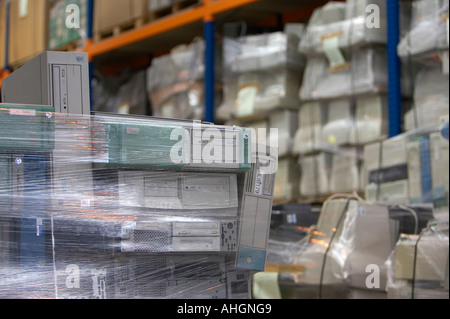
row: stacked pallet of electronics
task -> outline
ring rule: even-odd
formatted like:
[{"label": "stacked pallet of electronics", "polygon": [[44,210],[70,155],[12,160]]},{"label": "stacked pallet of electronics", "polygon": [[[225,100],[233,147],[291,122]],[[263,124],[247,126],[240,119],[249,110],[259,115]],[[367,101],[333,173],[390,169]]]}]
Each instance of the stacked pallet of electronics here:
[{"label": "stacked pallet of electronics", "polygon": [[295,137],[293,150],[298,155],[301,164],[300,187],[300,198],[324,197],[334,193],[361,192],[364,187],[361,169],[364,165],[364,159],[362,155],[362,148],[365,144],[385,138],[388,132],[387,101],[387,87],[388,83],[386,49],[386,5],[384,1],[374,2],[380,10],[380,19],[377,25],[368,25],[366,9],[370,2],[362,1],[347,1],[346,3],[331,2],[315,11],[309,22],[305,34],[300,44],[300,51],[307,56],[307,63],[300,93],[301,104],[299,114],[300,125]]},{"label": "stacked pallet of electronics", "polygon": [[[278,144],[279,163],[275,185],[274,201],[278,203],[284,203],[296,200],[298,193],[298,183],[295,179],[298,175],[298,169],[295,159],[292,155],[292,141],[298,125],[298,114],[299,100],[298,93],[304,68],[305,60],[298,50],[299,40],[303,24],[288,24],[283,32],[276,32],[238,37],[234,38],[230,37],[224,39],[223,46],[223,101],[217,111],[217,116],[226,122],[245,126],[251,128],[255,133],[258,139],[266,139],[273,145]],[[271,128],[277,129],[276,133]]]},{"label": "stacked pallet of electronics", "polygon": [[[251,298],[251,272],[264,270],[270,218],[276,158],[262,157],[252,151],[251,132],[239,127],[219,126],[197,122],[130,116],[107,113],[90,113],[89,89],[77,87],[78,80],[88,78],[87,54],[67,52],[48,52],[40,55],[15,72],[4,82],[3,93],[5,103],[1,104],[0,165],[0,217],[1,295],[5,298],[185,298]],[[43,91],[39,101],[36,95],[22,93],[34,85],[36,78],[52,87],[52,94]],[[214,137],[215,158],[210,160],[211,133]]]},{"label": "stacked pallet of electronics", "polygon": [[204,40],[201,38],[196,38],[190,44],[184,45],[179,45],[173,48],[170,53],[153,59],[152,63],[146,72],[147,82],[146,90],[152,106],[152,111],[154,116],[195,120],[200,120],[204,119],[205,101],[205,90],[204,83],[205,65],[204,61],[205,49]]}]

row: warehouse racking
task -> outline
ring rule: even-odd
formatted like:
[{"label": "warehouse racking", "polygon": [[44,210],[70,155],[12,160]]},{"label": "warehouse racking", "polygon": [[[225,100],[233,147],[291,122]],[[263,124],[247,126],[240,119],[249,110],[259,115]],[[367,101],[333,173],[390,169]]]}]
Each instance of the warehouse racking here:
[{"label": "warehouse racking", "polygon": [[[95,0],[87,0],[87,37],[82,48],[77,49],[88,53],[90,61],[97,67],[106,66],[111,67],[119,61],[131,58],[136,61],[149,61],[142,55],[157,55],[168,50],[178,44],[189,42],[196,36],[203,35],[205,40],[205,120],[209,122],[215,122],[214,103],[215,97],[213,80],[215,72],[214,62],[215,42],[215,32],[217,24],[225,20],[247,21],[260,24],[273,25],[308,19],[314,9],[328,2],[307,0],[297,1],[281,0],[276,2],[269,0],[202,0],[190,1],[184,0],[189,6],[169,10],[151,18],[149,23],[139,24],[133,29],[121,32],[112,37],[103,38],[99,42],[94,41],[94,14]],[[391,137],[401,133],[401,121],[402,107],[400,83],[401,73],[400,61],[397,54],[397,45],[400,39],[399,28],[399,1],[387,1],[388,33],[387,53],[389,64],[389,125]],[[0,81],[11,73],[13,69],[8,62],[8,35],[5,39],[4,67],[0,72]],[[6,30],[8,30],[9,16],[9,1],[6,1]]]}]

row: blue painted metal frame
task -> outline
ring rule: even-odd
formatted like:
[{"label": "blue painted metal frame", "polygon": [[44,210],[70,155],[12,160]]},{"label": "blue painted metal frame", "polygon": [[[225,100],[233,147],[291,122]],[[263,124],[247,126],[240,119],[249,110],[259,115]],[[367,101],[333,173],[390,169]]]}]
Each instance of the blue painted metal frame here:
[{"label": "blue painted metal frame", "polygon": [[402,133],[402,103],[401,80],[401,62],[397,52],[397,47],[400,40],[400,5],[399,0],[386,0],[387,10],[387,49],[388,71],[388,90],[389,112],[389,137],[393,137]]},{"label": "blue painted metal frame", "polygon": [[205,117],[205,121],[213,123],[215,122],[215,25],[214,21],[208,21],[204,23],[205,52]]},{"label": "blue painted metal frame", "polygon": [[[88,5],[87,12],[87,39],[88,41],[92,41],[93,37],[93,33],[94,7],[94,1],[96,0],[88,0],[87,5]],[[93,111],[94,102],[93,99],[93,91],[92,84],[93,82],[94,64],[93,62],[89,60],[89,74],[90,96],[90,103],[91,111]]]}]

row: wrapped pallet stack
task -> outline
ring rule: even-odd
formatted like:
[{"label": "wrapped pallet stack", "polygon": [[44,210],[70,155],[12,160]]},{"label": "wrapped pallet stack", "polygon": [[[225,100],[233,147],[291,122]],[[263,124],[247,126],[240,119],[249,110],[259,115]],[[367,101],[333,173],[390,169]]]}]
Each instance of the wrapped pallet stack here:
[{"label": "wrapped pallet stack", "polygon": [[202,38],[196,38],[190,44],[177,46],[168,54],[153,59],[152,64],[147,71],[147,92],[153,108],[153,115],[160,117],[164,117],[184,119],[203,120],[205,107],[204,94],[205,90],[204,83],[205,66],[204,59],[205,46]]},{"label": "wrapped pallet stack", "polygon": [[[301,168],[300,198],[319,198],[334,193],[361,191],[363,187],[361,172],[363,165],[362,148],[365,144],[385,138],[388,130],[387,105],[386,95],[388,82],[386,52],[386,12],[385,1],[358,1],[336,2],[330,1],[326,5],[315,10],[310,20],[300,44],[300,51],[307,56],[307,63],[299,94],[301,102],[299,117],[300,124],[295,136],[293,150],[298,155]],[[376,5],[380,10],[380,20],[378,25],[369,25],[366,9],[369,4]]]},{"label": "wrapped pallet stack", "polygon": [[[244,36],[237,38],[225,38],[224,43],[224,71],[223,75],[224,93],[224,100],[218,111],[218,116],[222,119],[253,128],[258,134],[258,138],[268,138],[273,143],[278,142],[279,165],[276,177],[274,193],[274,201],[281,203],[297,200],[299,174],[296,159],[292,154],[292,146],[293,138],[298,127],[298,114],[299,104],[298,91],[300,87],[304,68],[304,58],[298,51],[299,35],[286,30],[285,32],[275,32],[257,35]],[[277,128],[278,137],[271,132],[268,128]]]}]

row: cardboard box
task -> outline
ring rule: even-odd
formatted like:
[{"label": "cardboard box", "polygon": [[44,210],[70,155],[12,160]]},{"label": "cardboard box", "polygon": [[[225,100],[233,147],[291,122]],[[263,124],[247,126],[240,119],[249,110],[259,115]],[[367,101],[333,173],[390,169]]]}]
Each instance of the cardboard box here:
[{"label": "cardboard box", "polygon": [[10,66],[20,66],[38,54],[46,50],[48,41],[48,0],[11,0],[10,5],[9,55],[9,62]]},{"label": "cardboard box", "polygon": [[95,0],[94,17],[94,32],[105,31],[114,27],[133,22],[136,19],[145,17],[147,13],[147,0]]}]

